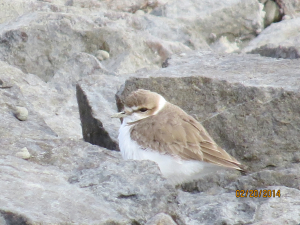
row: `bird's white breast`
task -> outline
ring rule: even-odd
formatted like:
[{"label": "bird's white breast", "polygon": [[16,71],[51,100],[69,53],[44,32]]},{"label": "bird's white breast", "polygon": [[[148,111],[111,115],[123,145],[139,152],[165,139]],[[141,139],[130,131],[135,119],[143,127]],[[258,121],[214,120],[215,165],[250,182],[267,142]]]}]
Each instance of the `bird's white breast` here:
[{"label": "bird's white breast", "polygon": [[170,155],[161,154],[157,151],[150,149],[144,149],[135,141],[131,139],[130,134],[130,129],[132,125],[127,125],[128,122],[131,122],[131,119],[125,117],[119,131],[119,135],[118,137],[119,141],[119,145],[121,153],[124,159],[143,160],[149,160],[153,161],[157,163],[163,176],[168,179],[169,183],[176,184],[193,180],[203,176],[211,172],[216,171],[216,167],[204,162],[192,160],[187,161]]}]

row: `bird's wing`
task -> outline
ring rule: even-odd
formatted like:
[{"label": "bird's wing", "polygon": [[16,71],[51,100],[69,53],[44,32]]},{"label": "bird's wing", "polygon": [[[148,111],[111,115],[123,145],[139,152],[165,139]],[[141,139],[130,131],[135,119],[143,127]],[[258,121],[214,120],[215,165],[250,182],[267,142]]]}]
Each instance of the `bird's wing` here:
[{"label": "bird's wing", "polygon": [[156,116],[151,116],[145,119],[140,120],[132,126],[131,134],[131,138],[144,148],[156,150],[163,154],[169,154],[180,158],[184,160],[198,160],[207,162],[222,166],[233,168],[239,170],[243,170],[241,164],[234,158],[216,144],[202,125],[178,107],[170,104],[169,108],[176,107],[176,110],[160,111],[159,122]]}]

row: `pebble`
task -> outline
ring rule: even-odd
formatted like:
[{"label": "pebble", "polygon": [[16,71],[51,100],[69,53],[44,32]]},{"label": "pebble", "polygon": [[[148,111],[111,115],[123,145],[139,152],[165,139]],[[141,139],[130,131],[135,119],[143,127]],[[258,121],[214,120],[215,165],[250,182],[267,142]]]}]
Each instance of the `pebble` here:
[{"label": "pebble", "polygon": [[16,106],[14,111],[15,111],[14,113],[17,119],[19,119],[21,121],[26,121],[28,117],[28,110],[24,107],[22,107]]},{"label": "pebble", "polygon": [[31,155],[26,147],[25,147],[21,149],[21,151],[16,153],[16,156],[23,159],[28,159],[32,156]]},{"label": "pebble", "polygon": [[108,52],[103,50],[98,50],[100,51],[97,51],[96,55],[95,55],[98,60],[101,61],[108,59],[110,56]]}]

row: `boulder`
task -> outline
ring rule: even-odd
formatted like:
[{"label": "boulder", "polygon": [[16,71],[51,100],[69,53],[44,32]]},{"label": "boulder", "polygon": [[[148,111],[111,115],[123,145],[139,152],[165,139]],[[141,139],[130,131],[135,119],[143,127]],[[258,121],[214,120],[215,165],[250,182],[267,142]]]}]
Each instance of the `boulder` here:
[{"label": "boulder", "polygon": [[[123,161],[119,153],[88,144],[82,141],[55,139],[19,139],[8,138],[0,140],[1,144],[0,175],[1,185],[0,214],[8,224],[17,224],[21,223],[32,224],[63,224],[71,222],[78,224],[130,224],[135,222],[143,223],[160,212],[165,212],[170,215],[177,215],[176,199],[177,193],[174,187],[170,186],[160,174],[157,166],[154,162]],[[29,159],[25,160],[14,156],[13,153],[25,145],[31,154]]]},{"label": "boulder", "polygon": [[116,113],[117,109],[116,105],[114,103],[114,96],[118,89],[126,80],[126,76],[121,77],[110,75],[93,75],[80,80],[77,85],[77,96],[82,128],[82,132],[84,140],[92,144],[94,144],[113,150],[119,150],[117,138],[118,137],[119,121],[110,118],[110,116]]},{"label": "boulder", "polygon": [[[298,207],[300,190],[289,188],[282,186],[267,186],[261,191],[267,191],[268,195],[270,190],[272,197],[262,198],[264,197],[256,198],[249,198],[251,197],[243,198],[237,197],[235,192],[219,194],[209,194],[199,193],[195,194],[183,192],[179,192],[180,214],[186,225],[199,224],[253,224],[257,225],[268,224],[273,224],[277,225],[284,224],[298,224],[300,217],[299,219]],[[280,190],[281,197],[276,196],[277,191]],[[273,197],[273,189],[275,193],[275,197]],[[186,215],[190,215],[187,218]],[[260,189],[258,189],[259,194]]]},{"label": "boulder", "polygon": [[280,22],[272,24],[260,33],[258,37],[251,41],[248,46],[244,50],[244,52],[251,53],[259,54],[265,56],[277,58],[294,59],[300,57],[300,32],[299,34],[300,28],[300,17],[288,20],[284,20]]},{"label": "boulder", "polygon": [[[173,1],[155,8],[151,13],[155,15],[174,19],[178,19],[184,23],[187,24],[205,38],[203,39],[210,44],[223,37],[225,37],[232,43],[239,45],[239,47],[243,47],[245,43],[254,38],[264,27],[264,19],[265,13],[263,10],[263,5],[254,0],[245,1],[239,0],[230,0],[221,2],[216,0],[210,1],[196,0],[198,1],[189,1],[184,0],[180,1]],[[193,44],[193,35],[191,39],[191,44]],[[216,37],[211,38],[212,34]]]}]

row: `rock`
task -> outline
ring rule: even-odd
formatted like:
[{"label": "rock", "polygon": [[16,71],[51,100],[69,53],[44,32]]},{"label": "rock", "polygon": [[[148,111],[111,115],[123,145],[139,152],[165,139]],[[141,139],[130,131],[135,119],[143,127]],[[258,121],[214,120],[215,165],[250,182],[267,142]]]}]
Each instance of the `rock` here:
[{"label": "rock", "polygon": [[21,107],[17,106],[14,109],[14,113],[16,117],[17,118],[21,121],[26,121],[28,117],[28,111],[25,107]]},{"label": "rock", "polygon": [[[4,106],[0,110],[1,123],[0,126],[0,137],[3,138],[14,136],[20,138],[30,138],[37,137],[50,138],[54,138],[58,135],[49,127],[47,125],[41,116],[36,112],[31,104],[22,94],[21,89],[16,85],[14,85],[10,88],[0,89],[0,105]],[[31,117],[27,118],[28,112],[30,112],[30,116]],[[25,107],[15,107],[17,105],[21,105]],[[20,120],[16,119],[15,114]],[[19,121],[21,120],[25,120],[27,117],[26,121]]]},{"label": "rock", "polygon": [[[127,162],[123,161],[113,164],[108,161],[99,166],[97,169],[89,170],[82,170],[77,176],[73,176],[72,179],[76,181],[72,184],[76,184],[81,188],[89,190],[97,196],[101,196],[118,212],[128,218],[138,223],[143,224],[152,217],[160,212],[164,212],[171,215],[177,215],[177,208],[176,199],[177,193],[173,186],[168,184],[166,180],[160,176],[158,167],[155,163],[147,161],[133,161]],[[134,176],[134,174],[138,174],[138,176]]]},{"label": "rock", "polygon": [[108,75],[97,75],[93,76],[90,76],[83,79],[78,83],[77,88],[77,98],[79,109],[82,127],[82,133],[85,141],[94,144],[110,149],[114,150],[118,150],[118,141],[117,141],[119,125],[119,121],[111,119],[110,116],[117,112],[116,106],[114,102],[114,95],[120,86],[124,83],[127,76],[120,77],[116,76]]},{"label": "rock", "polygon": [[[237,198],[234,192],[217,195],[211,195],[203,193],[201,194],[195,194],[180,192],[179,194],[180,212],[184,220],[185,224],[230,224],[279,224],[297,224],[299,221],[299,216],[296,212],[298,207],[299,202],[298,198],[300,191],[298,190],[280,186],[269,186],[264,188],[264,190],[272,190],[276,191],[280,190],[281,197],[276,196],[268,198],[249,198],[251,197],[243,198]],[[282,211],[284,208],[284,214]]]},{"label": "rock", "polygon": [[25,147],[21,149],[21,151],[16,153],[16,156],[23,159],[29,159],[31,156],[27,148]]},{"label": "rock", "polygon": [[[71,84],[76,82],[76,76],[78,76],[77,80],[81,77],[75,72],[70,72],[66,66],[65,70],[61,69],[60,73],[56,73],[57,81],[46,83],[37,76],[32,74],[25,74],[20,70],[5,63],[0,61],[1,79],[8,84],[10,88],[0,88],[0,90],[4,95],[5,103],[12,106],[19,105],[25,106],[31,115],[21,129],[17,120],[13,117],[9,116],[9,121],[5,123],[16,123],[16,134],[21,133],[23,135],[36,133],[35,134],[39,136],[43,133],[39,128],[33,128],[32,125],[37,117],[44,122],[37,122],[39,125],[44,124],[56,136],[72,138],[78,138],[82,137],[77,101],[76,102],[75,87]],[[85,64],[77,62],[81,66],[81,70],[76,70],[78,73],[84,70],[88,71],[88,64],[91,62]],[[25,132],[21,132],[26,126],[31,126],[30,130]],[[8,108],[8,115],[12,114],[13,108]],[[71,65],[76,68],[75,64]],[[8,99],[7,96],[11,96]],[[98,71],[103,71],[99,69]]]},{"label": "rock", "polygon": [[136,14],[134,15],[141,16],[145,15],[145,12],[142,10],[138,10],[134,13]]},{"label": "rock", "polygon": [[[38,75],[43,81],[50,81],[60,68],[73,54],[82,52],[96,56],[99,49],[109,52],[110,56],[105,62],[104,66],[110,71],[117,73],[131,73],[144,67],[155,69],[159,68],[163,61],[172,54],[178,54],[195,49],[209,49],[210,40],[207,34],[215,33],[218,39],[225,35],[231,44],[237,42],[238,48],[244,45],[262,28],[263,14],[262,7],[254,0],[245,2],[237,0],[232,0],[228,3],[220,5],[217,1],[212,2],[186,3],[168,3],[161,1],[143,1],[115,3],[92,1],[83,1],[63,2],[59,0],[50,2],[36,1],[20,1],[16,4],[16,8],[22,5],[21,16],[11,10],[4,10],[3,14],[12,13],[6,17],[8,22],[0,26],[0,59],[18,67],[24,72]],[[139,10],[143,10],[148,12],[157,10],[166,12],[165,18],[151,15],[139,16],[130,14]],[[166,58],[151,46],[154,39],[162,49],[167,49],[169,54]],[[173,15],[175,8],[183,8],[188,5],[187,10],[191,12],[188,14],[177,9],[178,15]],[[13,4],[5,0],[7,8]],[[232,11],[232,15],[227,15],[228,10]],[[247,18],[243,20],[236,20],[236,18]],[[191,19],[187,19],[185,15],[189,15]],[[239,8],[248,9],[244,12]],[[199,11],[201,17],[196,16]],[[220,23],[215,22],[220,19]],[[137,34],[133,35],[134,30]]]},{"label": "rock", "polygon": [[100,50],[96,52],[96,56],[99,61],[101,61],[105,60],[109,58],[109,53],[108,52],[103,50]]},{"label": "rock", "polygon": [[300,54],[300,45],[299,38],[300,36],[298,31],[300,28],[300,18],[295,18],[297,19],[286,20],[276,23],[271,24],[271,25],[261,32],[259,36],[255,39],[250,42],[248,46],[244,50],[245,52],[259,54],[263,56],[292,59],[299,58]]},{"label": "rock", "polygon": [[276,2],[272,1],[273,0],[269,0],[265,3],[264,8],[264,10],[266,13],[264,22],[265,26],[266,27],[270,25],[271,23],[280,21],[281,19],[281,15],[279,9],[279,7]]},{"label": "rock", "polygon": [[[19,221],[25,220],[29,224],[43,223],[47,224],[62,224],[72,220],[79,224],[85,223],[92,224],[104,224],[108,221],[119,224],[130,224],[133,220],[143,224],[152,217],[162,211],[172,215],[177,215],[176,208],[176,200],[177,192],[159,173],[158,166],[151,162],[127,161],[122,160],[120,153],[95,146],[82,141],[67,139],[53,139],[43,140],[6,138],[0,140],[1,148],[0,153],[1,157],[0,164],[0,178],[2,182],[0,188],[2,198],[0,200],[0,214],[8,221],[12,220],[11,215]],[[14,152],[25,145],[30,149],[31,157],[25,161],[12,156],[10,152]],[[30,201],[19,201],[26,196]],[[35,213],[38,207],[39,214]],[[70,213],[78,210],[76,214]]]},{"label": "rock", "polygon": [[[52,80],[54,75],[59,69],[74,53],[83,52],[94,55],[97,51],[103,47],[109,51],[112,56],[110,61],[106,60],[106,65],[108,69],[119,73],[132,72],[143,67],[152,65],[153,54],[145,44],[143,38],[132,35],[124,29],[117,29],[114,27],[102,27],[90,19],[88,19],[83,15],[79,15],[64,13],[36,12],[24,15],[13,23],[15,27],[14,29],[9,25],[5,24],[0,30],[0,39],[2,44],[0,44],[0,60],[6,61],[22,69],[23,72],[36,74],[46,81]],[[132,57],[143,54],[143,58]],[[30,53],[30,57],[26,56]]]},{"label": "rock", "polygon": [[222,36],[219,40],[212,44],[211,47],[214,51],[219,52],[231,53],[239,50],[237,43],[230,43],[227,38],[227,37]]},{"label": "rock", "polygon": [[[0,199],[1,209],[0,214],[5,220],[7,224],[20,224],[26,222],[28,224],[35,224],[39,223],[48,224],[61,224],[73,221],[77,221],[77,223],[100,224],[110,221],[122,224],[125,219],[99,197],[97,199],[93,194],[68,183],[66,175],[54,168],[46,167],[34,164],[27,161],[8,156],[0,159],[0,164],[1,170],[0,174],[1,182],[1,194],[2,198]],[[13,169],[17,164],[19,169]]]},{"label": "rock", "polygon": [[[155,91],[161,94],[170,102],[178,105],[201,122],[218,144],[243,163],[249,166],[249,171],[257,171],[270,167],[281,167],[292,163],[300,145],[297,138],[300,134],[297,128],[300,117],[298,107],[300,107],[299,96],[299,80],[298,76],[299,66],[297,61],[279,60],[249,55],[224,55],[220,56],[203,52],[175,58],[169,60],[169,67],[153,72],[136,74],[137,77],[128,79],[117,95],[118,110],[122,109],[122,101],[131,91],[141,88]],[[286,154],[281,154],[284,148]],[[176,86],[176,92],[173,91]]]},{"label": "rock", "polygon": [[[263,21],[265,14],[263,10],[263,5],[254,0],[247,1],[235,0],[221,2],[216,0],[212,1],[187,1],[181,0],[183,1],[174,1],[158,7],[154,9],[151,13],[155,15],[175,19],[180,19],[184,23],[199,30],[204,37],[205,41],[211,44],[210,34],[213,33],[219,38],[223,36],[227,38],[230,42],[234,42],[236,40],[243,39],[243,41],[239,43],[239,47],[243,47],[243,42],[245,43],[255,37],[257,29],[263,29]],[[193,36],[191,39],[191,43],[193,43]]]},{"label": "rock", "polygon": [[176,224],[172,218],[168,215],[164,213],[160,213],[156,215],[148,221],[147,222],[145,225],[176,225]]},{"label": "rock", "polygon": [[290,17],[291,18],[295,18],[300,16],[300,2],[297,0],[275,0],[278,5],[279,5],[280,9],[281,12],[285,15]]}]

